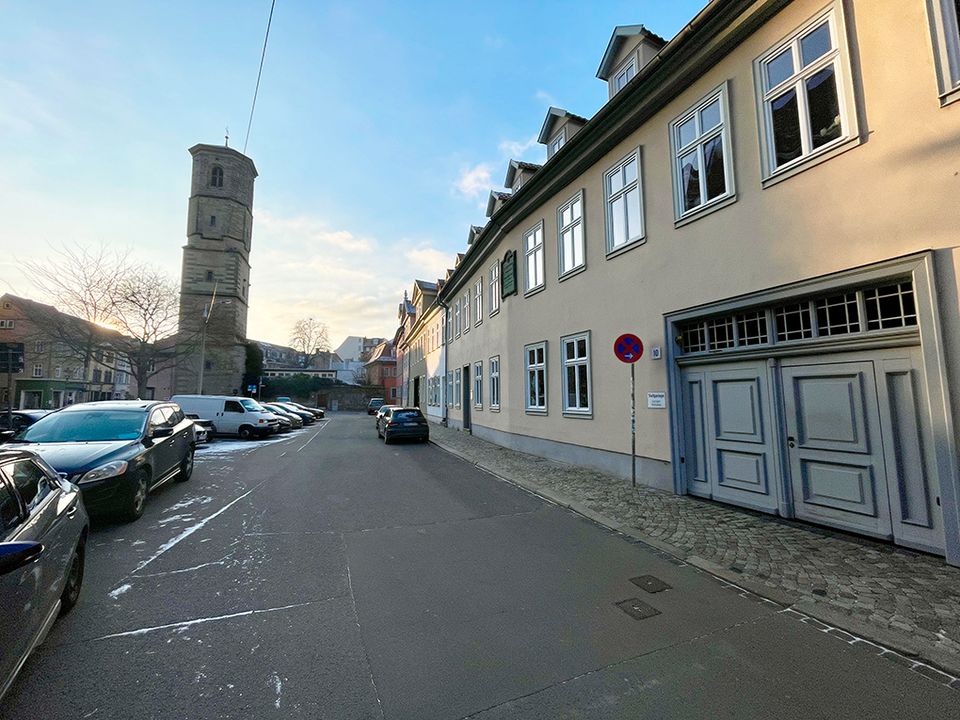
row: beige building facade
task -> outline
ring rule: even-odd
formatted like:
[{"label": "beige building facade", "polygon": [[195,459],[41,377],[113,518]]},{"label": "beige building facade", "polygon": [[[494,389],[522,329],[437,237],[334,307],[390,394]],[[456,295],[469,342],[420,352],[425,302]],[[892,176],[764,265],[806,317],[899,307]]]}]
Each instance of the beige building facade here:
[{"label": "beige building facade", "polygon": [[886,539],[960,561],[960,491],[955,430],[958,408],[950,388],[960,388],[958,152],[960,148],[960,70],[955,3],[938,0],[712,1],[669,43],[639,26],[616,28],[597,74],[610,88],[610,100],[588,121],[552,107],[540,138],[548,147],[548,161],[494,208],[438,297],[447,312],[447,422],[504,445],[630,477],[629,368],[614,357],[614,340],[625,331],[639,335],[646,349],[636,366],[636,459],[639,482]]}]

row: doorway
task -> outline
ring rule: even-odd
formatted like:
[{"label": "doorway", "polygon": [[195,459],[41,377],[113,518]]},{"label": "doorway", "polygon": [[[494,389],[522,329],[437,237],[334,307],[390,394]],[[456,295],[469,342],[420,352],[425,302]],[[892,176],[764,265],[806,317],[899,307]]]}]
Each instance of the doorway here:
[{"label": "doorway", "polygon": [[462,371],[462,392],[463,430],[471,430],[471,379],[470,375],[471,369],[470,365],[464,365]]}]

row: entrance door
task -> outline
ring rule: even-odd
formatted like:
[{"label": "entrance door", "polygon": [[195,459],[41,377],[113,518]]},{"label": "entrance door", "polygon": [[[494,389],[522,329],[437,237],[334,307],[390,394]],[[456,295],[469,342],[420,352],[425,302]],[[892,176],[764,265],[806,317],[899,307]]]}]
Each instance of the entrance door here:
[{"label": "entrance door", "polygon": [[879,410],[873,361],[787,366],[782,370],[787,438],[787,452],[796,517],[838,526],[879,537],[892,538],[891,516],[887,492],[887,473],[884,459]]},{"label": "entrance door", "polygon": [[412,406],[420,407],[420,376],[414,378],[413,385],[413,393]]},{"label": "entrance door", "polygon": [[469,365],[465,365],[462,370],[462,399],[463,429],[468,431],[471,427],[471,384],[470,371],[471,369]]}]

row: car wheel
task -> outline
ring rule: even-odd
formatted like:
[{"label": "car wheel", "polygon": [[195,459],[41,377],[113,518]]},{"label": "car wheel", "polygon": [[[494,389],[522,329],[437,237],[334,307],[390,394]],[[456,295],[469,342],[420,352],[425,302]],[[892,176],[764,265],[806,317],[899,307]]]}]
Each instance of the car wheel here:
[{"label": "car wheel", "polygon": [[143,514],[148,488],[148,473],[144,470],[137,470],[133,475],[126,506],[123,512],[123,516],[129,521],[134,521],[140,518]]},{"label": "car wheel", "polygon": [[385,432],[384,432],[383,436],[384,444],[389,444],[392,442]]},{"label": "car wheel", "polygon": [[78,601],[84,575],[85,547],[85,540],[81,539],[77,546],[72,557],[65,586],[61,595],[61,601],[60,614],[64,615],[70,611]]},{"label": "car wheel", "polygon": [[253,438],[253,429],[249,426],[242,426],[239,430],[239,437],[244,440],[249,440]]},{"label": "car wheel", "polygon": [[194,449],[191,448],[181,462],[179,471],[175,479],[178,482],[185,482],[191,478],[194,467]]}]

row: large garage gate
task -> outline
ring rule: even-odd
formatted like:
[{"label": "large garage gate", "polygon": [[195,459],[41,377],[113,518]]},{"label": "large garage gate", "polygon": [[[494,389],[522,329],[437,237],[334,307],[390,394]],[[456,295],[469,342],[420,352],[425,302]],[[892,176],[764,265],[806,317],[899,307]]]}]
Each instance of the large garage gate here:
[{"label": "large garage gate", "polygon": [[944,538],[914,294],[910,278],[879,284],[689,321],[679,325],[681,472],[688,493],[887,539],[916,548],[943,553]]}]

